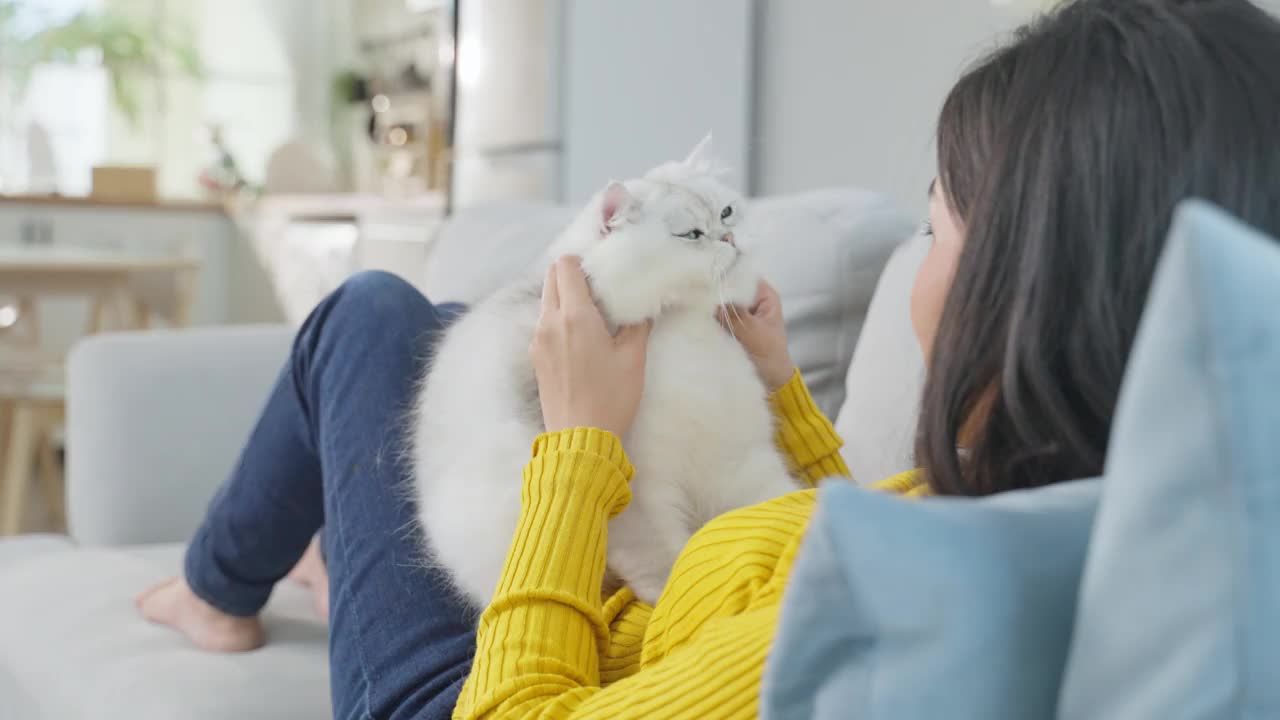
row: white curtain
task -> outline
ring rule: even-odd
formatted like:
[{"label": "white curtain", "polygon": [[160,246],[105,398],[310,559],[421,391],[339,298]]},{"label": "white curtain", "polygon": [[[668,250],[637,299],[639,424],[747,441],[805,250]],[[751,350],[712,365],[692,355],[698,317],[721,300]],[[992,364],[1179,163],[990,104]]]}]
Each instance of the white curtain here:
[{"label": "white curtain", "polygon": [[334,32],[336,28],[350,28],[349,24],[338,21],[347,11],[346,0],[272,0],[266,3],[260,0],[266,18],[287,63],[287,69],[293,80],[293,104],[295,112],[294,137],[318,148],[329,144],[329,125],[333,78],[336,73],[351,62],[354,51],[347,41],[349,33]]}]

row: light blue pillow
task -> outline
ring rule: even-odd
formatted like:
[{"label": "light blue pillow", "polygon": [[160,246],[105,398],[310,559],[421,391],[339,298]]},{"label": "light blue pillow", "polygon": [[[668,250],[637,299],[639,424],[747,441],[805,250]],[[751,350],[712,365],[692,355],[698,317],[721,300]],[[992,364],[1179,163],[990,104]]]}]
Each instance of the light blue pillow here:
[{"label": "light blue pillow", "polygon": [[1280,718],[1280,245],[1202,203],[1189,203],[1180,210],[1148,304],[1117,411],[1101,505],[1081,592],[1075,635],[1060,706],[1061,717],[1071,720],[1122,718]]},{"label": "light blue pillow", "polygon": [[761,716],[775,720],[810,718],[934,720],[941,718],[1051,718],[1066,658],[1077,590],[1099,492],[1099,480],[1089,480],[980,500],[940,499],[907,500],[832,481],[825,486],[786,591],[778,635],[766,667],[761,705]]}]

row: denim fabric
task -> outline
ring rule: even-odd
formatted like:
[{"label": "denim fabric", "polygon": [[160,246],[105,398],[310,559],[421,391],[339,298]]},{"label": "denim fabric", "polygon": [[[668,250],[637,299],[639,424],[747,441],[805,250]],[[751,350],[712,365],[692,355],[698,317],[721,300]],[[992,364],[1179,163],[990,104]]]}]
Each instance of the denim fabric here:
[{"label": "denim fabric", "polygon": [[1151,294],[1117,410],[1102,501],[1082,587],[1074,641],[1060,708],[1066,720],[1108,718],[1280,718],[1280,244],[1203,203],[1191,202],[1180,209]]},{"label": "denim fabric", "polygon": [[276,582],[285,576],[323,525],[323,549],[330,575],[330,653],[333,706],[335,718],[449,718],[474,654],[474,611],[452,593],[442,572],[425,566],[410,493],[412,476],[405,460],[410,414],[425,359],[434,339],[461,310],[461,306],[433,306],[404,280],[382,272],[355,275],[315,309],[298,333],[293,349],[232,474],[217,494],[186,555],[185,574],[195,593],[213,605],[235,615],[251,615],[262,609]]}]

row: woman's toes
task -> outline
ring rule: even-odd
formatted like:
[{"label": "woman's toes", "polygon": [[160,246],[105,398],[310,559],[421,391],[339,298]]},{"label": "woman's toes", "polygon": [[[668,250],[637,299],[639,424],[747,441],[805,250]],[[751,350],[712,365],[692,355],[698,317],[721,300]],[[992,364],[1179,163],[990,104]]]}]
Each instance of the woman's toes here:
[{"label": "woman's toes", "polygon": [[143,617],[152,622],[172,627],[201,649],[218,652],[241,652],[255,649],[262,646],[266,637],[258,617],[242,617],[230,615],[215,608],[196,596],[184,579],[177,577],[144,592],[135,600]]},{"label": "woman's toes", "polygon": [[310,590],[312,594],[314,608],[319,618],[327,624],[329,615],[329,585],[327,575],[323,575],[319,580],[310,586]]}]

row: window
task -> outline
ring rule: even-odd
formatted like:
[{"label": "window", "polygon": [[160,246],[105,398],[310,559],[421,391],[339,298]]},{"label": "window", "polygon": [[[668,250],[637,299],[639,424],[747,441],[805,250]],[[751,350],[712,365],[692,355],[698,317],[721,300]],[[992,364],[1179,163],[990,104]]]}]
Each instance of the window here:
[{"label": "window", "polygon": [[[69,194],[82,194],[88,191],[89,178],[87,168],[102,158],[105,150],[106,104],[106,78],[101,68],[89,66],[47,65],[36,67],[31,73],[21,98],[12,57],[0,45],[0,192],[23,190],[47,191],[56,187]],[[92,9],[100,3],[96,0],[42,0],[14,4],[11,32],[25,34],[51,23],[64,21],[78,12]],[[55,166],[51,177],[30,165],[32,134],[42,129],[54,151]]]},{"label": "window", "polygon": [[[115,106],[110,89],[110,74],[85,53],[76,64],[38,65],[22,98],[6,93],[0,101],[0,191],[23,189],[47,191],[29,165],[28,136],[36,123],[48,133],[55,159],[57,189],[64,194],[87,194],[92,165],[106,163],[156,165],[162,197],[194,197],[201,193],[197,177],[211,157],[203,132],[208,125],[218,125],[242,172],[253,182],[262,181],[270,152],[296,134],[300,119],[297,68],[307,68],[319,44],[327,44],[321,14],[310,0],[17,0],[22,7],[19,30],[62,20],[84,10],[119,13],[143,27],[164,28],[169,36],[181,38],[200,55],[205,75],[197,80],[172,67],[162,72],[132,71],[126,74],[139,99],[140,113],[134,125]],[[326,122],[325,101],[302,108],[320,116],[315,122]],[[323,62],[316,69],[324,74],[306,78],[327,90],[328,78]],[[4,85],[4,55],[0,50],[0,85]]]}]

